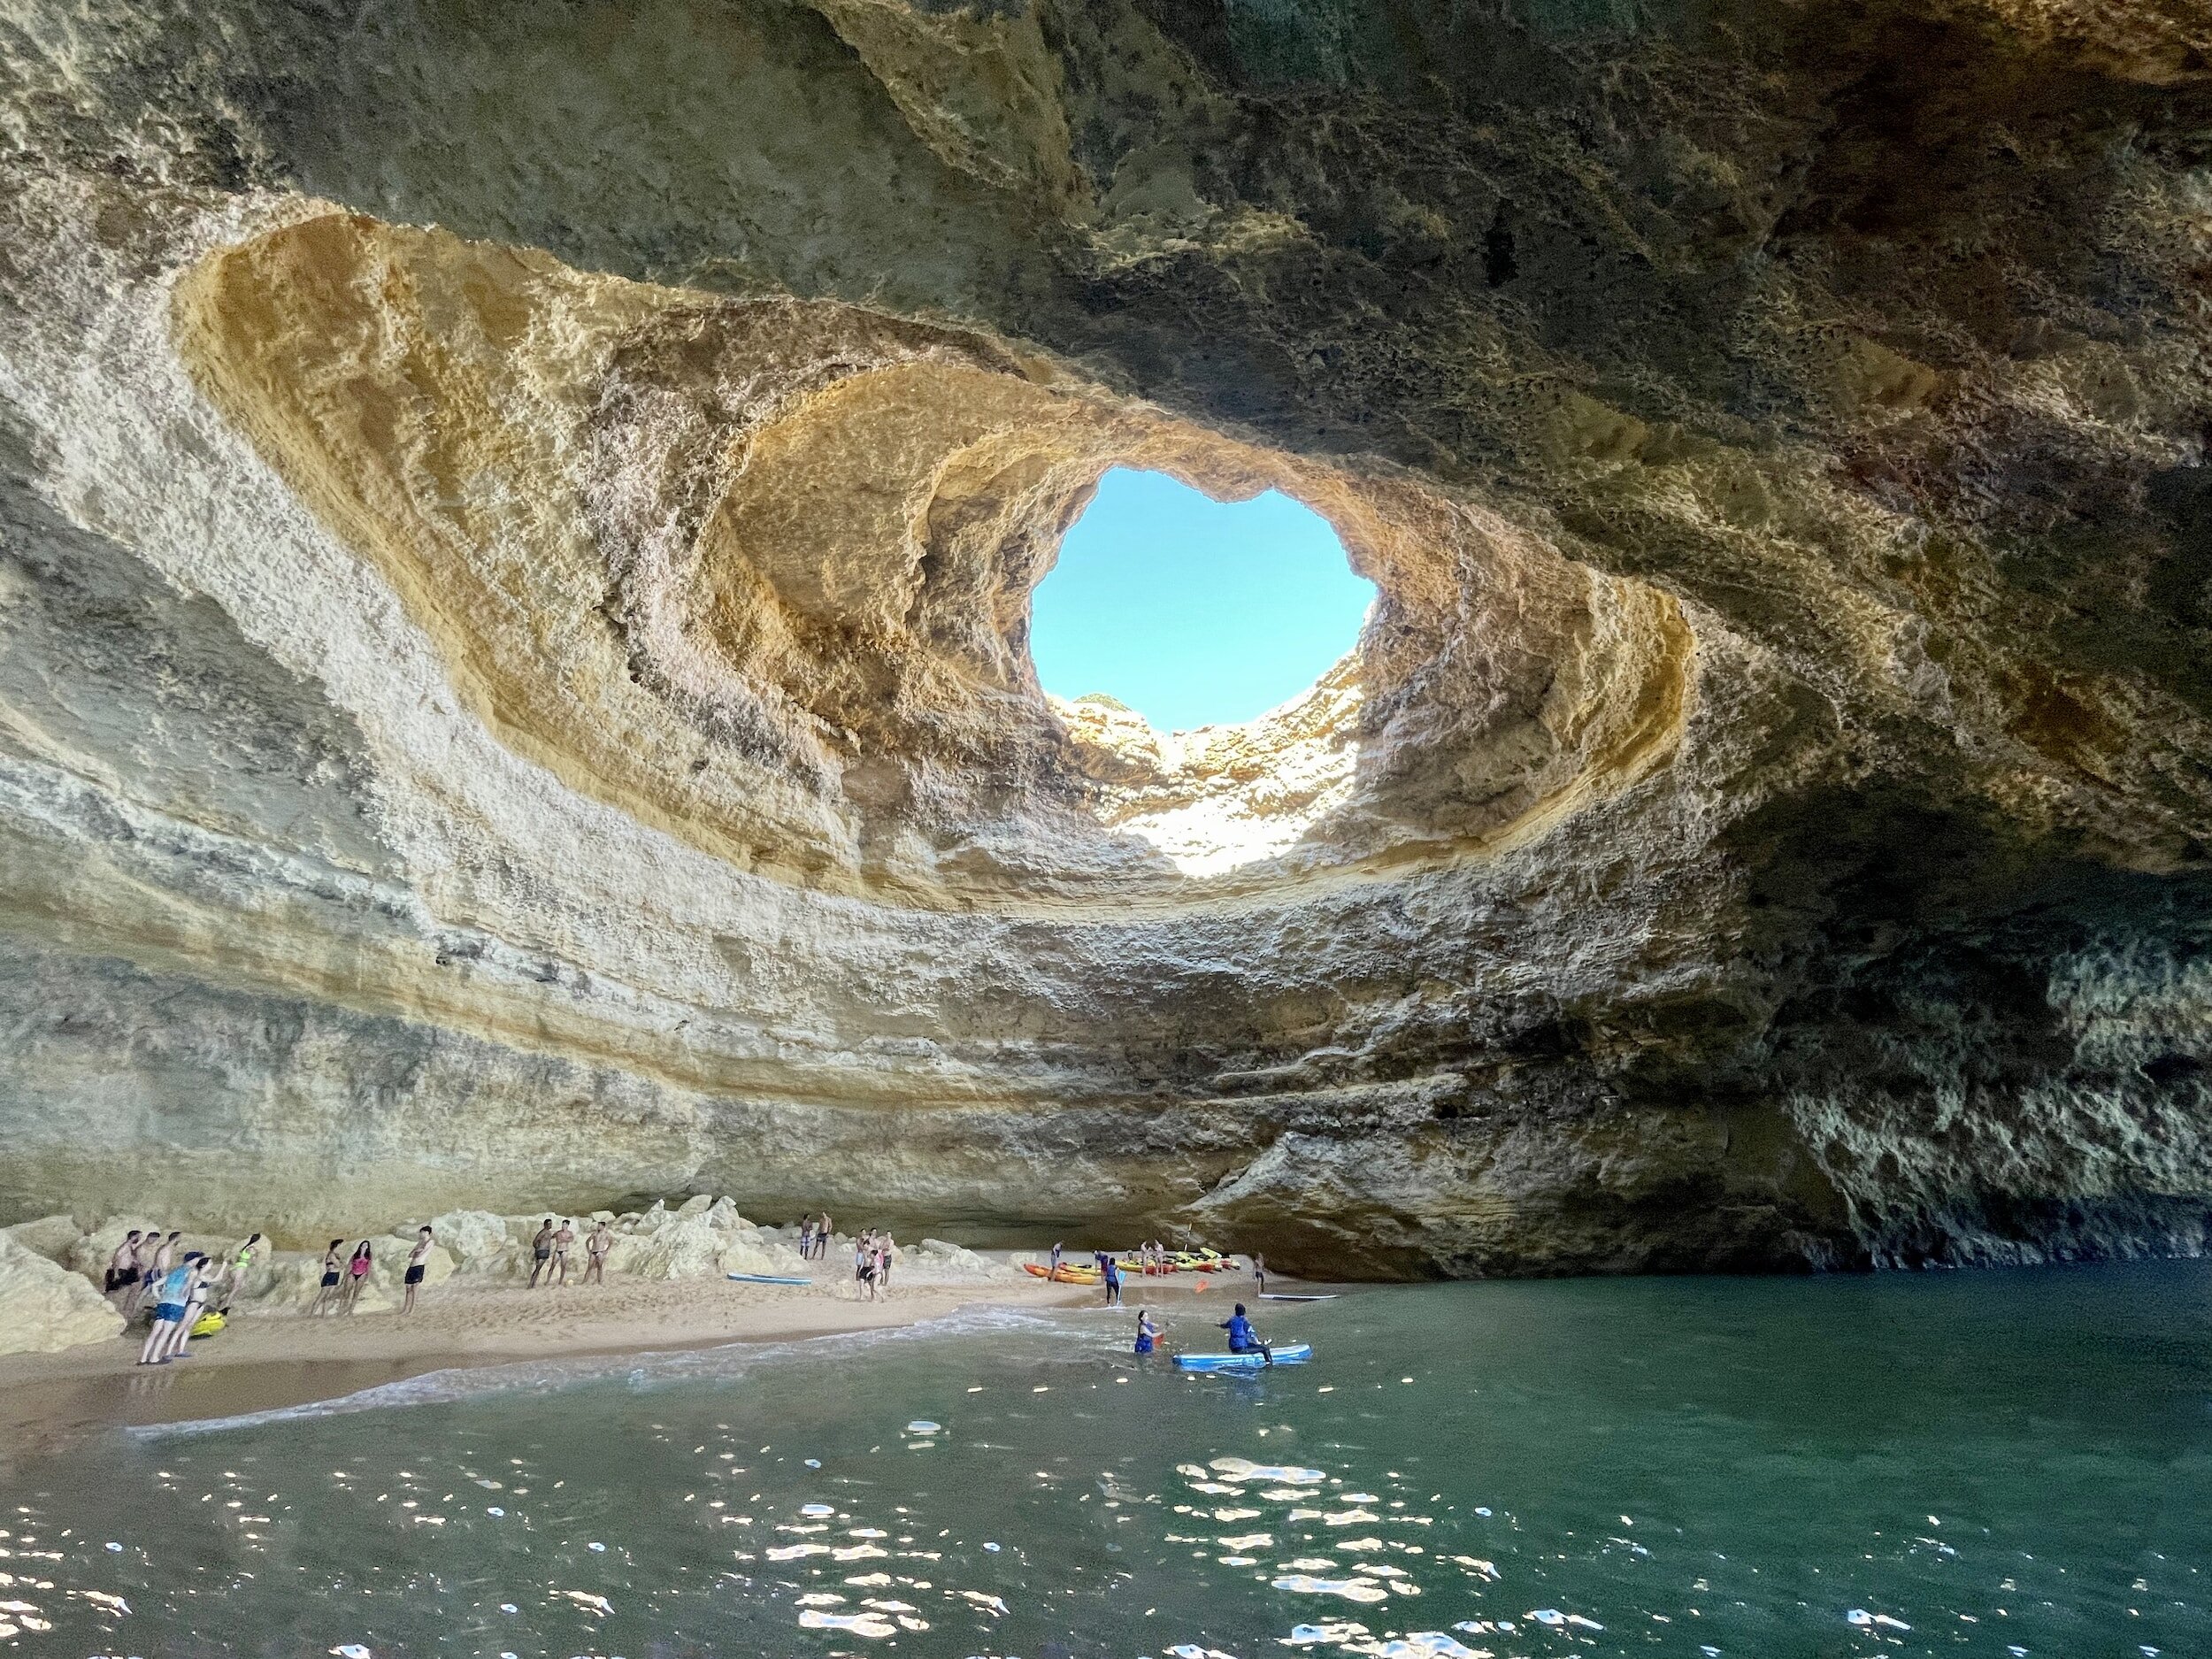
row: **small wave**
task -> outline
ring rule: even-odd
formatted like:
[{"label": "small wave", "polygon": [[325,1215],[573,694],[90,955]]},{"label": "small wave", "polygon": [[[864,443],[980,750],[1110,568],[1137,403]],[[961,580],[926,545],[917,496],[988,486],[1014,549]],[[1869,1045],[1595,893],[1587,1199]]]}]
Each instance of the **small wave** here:
[{"label": "small wave", "polygon": [[124,1433],[143,1442],[217,1433],[279,1423],[380,1410],[443,1404],[618,1382],[633,1389],[726,1379],[760,1366],[834,1349],[841,1360],[857,1348],[991,1333],[1052,1333],[1055,1322],[1017,1308],[969,1307],[908,1325],[763,1341],[744,1340],[706,1348],[640,1354],[550,1357],[495,1364],[446,1368],[322,1400],[235,1415],[126,1427]]}]

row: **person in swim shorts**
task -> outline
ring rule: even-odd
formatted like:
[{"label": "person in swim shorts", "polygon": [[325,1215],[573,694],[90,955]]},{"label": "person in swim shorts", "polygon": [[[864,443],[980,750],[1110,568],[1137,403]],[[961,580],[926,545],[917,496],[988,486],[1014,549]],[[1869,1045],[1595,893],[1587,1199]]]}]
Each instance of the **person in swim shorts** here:
[{"label": "person in swim shorts", "polygon": [[137,1362],[141,1366],[163,1363],[172,1337],[184,1319],[191,1271],[188,1263],[173,1268],[157,1282],[153,1293],[156,1298],[152,1325]]},{"label": "person in swim shorts", "polygon": [[532,1241],[533,1265],[528,1288],[537,1288],[541,1275],[549,1275],[549,1264],[552,1254],[552,1241],[555,1231],[552,1217],[546,1217]]},{"label": "person in swim shorts", "polygon": [[1263,1255],[1256,1252],[1251,1258],[1251,1267],[1256,1286],[1256,1294],[1263,1298],[1265,1294],[1266,1270]]},{"label": "person in swim shorts", "polygon": [[170,1339],[166,1357],[172,1359],[188,1356],[188,1342],[220,1281],[223,1272],[217,1263],[203,1254],[196,1253],[186,1259],[192,1271],[188,1284],[184,1317]]},{"label": "person in swim shorts", "polygon": [[142,1237],[139,1250],[140,1276],[126,1310],[126,1318],[134,1317],[157,1283],[173,1271],[176,1259],[180,1233],[173,1230],[165,1239],[157,1229],[151,1229]]},{"label": "person in swim shorts", "polygon": [[603,1285],[604,1263],[613,1240],[611,1230],[605,1219],[599,1219],[585,1240],[588,1263],[582,1283],[587,1284],[596,1282]]},{"label": "person in swim shorts", "polygon": [[141,1231],[133,1228],[112,1253],[105,1272],[104,1294],[111,1295],[136,1283],[139,1274],[136,1259]]},{"label": "person in swim shorts", "polygon": [[340,1298],[344,1263],[342,1238],[334,1238],[329,1242],[323,1262],[319,1290],[308,1311],[311,1317],[322,1314],[335,1305]]},{"label": "person in swim shorts", "polygon": [[426,1224],[419,1229],[418,1239],[410,1254],[403,1278],[404,1291],[401,1313],[411,1313],[415,1306],[418,1290],[425,1277],[427,1256],[434,1243],[433,1227]]}]

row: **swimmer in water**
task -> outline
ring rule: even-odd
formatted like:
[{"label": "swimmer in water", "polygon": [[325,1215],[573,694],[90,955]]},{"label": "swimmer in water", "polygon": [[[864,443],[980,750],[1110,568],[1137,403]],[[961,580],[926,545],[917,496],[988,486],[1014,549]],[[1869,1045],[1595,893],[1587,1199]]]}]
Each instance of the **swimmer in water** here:
[{"label": "swimmer in water", "polygon": [[1156,1352],[1159,1333],[1158,1329],[1150,1319],[1148,1310],[1141,1310],[1136,1329],[1134,1352],[1141,1356]]}]

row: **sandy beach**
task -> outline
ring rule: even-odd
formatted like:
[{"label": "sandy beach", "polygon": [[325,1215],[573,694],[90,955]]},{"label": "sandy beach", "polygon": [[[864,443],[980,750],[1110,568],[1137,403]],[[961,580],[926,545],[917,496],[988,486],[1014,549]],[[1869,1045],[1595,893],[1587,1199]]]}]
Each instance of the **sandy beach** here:
[{"label": "sandy beach", "polygon": [[941,1317],[969,1306],[1084,1306],[1099,1302],[1098,1291],[1023,1279],[914,1285],[871,1302],[836,1293],[829,1276],[806,1289],[701,1279],[662,1281],[615,1279],[606,1284],[532,1291],[515,1282],[478,1283],[458,1277],[426,1293],[416,1312],[313,1317],[288,1310],[258,1310],[236,1317],[220,1335],[191,1343],[189,1358],[154,1369],[136,1366],[142,1332],[53,1354],[0,1356],[0,1463],[112,1426],[226,1416],[304,1403],[439,1370],[545,1358],[701,1348],[736,1341],[776,1341],[905,1325]]}]

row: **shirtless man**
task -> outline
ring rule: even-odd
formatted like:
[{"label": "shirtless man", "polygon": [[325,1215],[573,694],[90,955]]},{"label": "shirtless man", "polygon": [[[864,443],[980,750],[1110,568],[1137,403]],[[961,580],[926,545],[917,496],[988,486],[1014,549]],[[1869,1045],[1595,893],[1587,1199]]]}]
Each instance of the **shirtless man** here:
[{"label": "shirtless man", "polygon": [[816,1254],[818,1259],[826,1259],[828,1243],[833,1234],[833,1225],[829,1212],[824,1211],[820,1216],[817,1227],[816,1239]]},{"label": "shirtless man", "polygon": [[434,1243],[433,1227],[426,1224],[419,1228],[418,1239],[410,1254],[403,1278],[404,1292],[401,1313],[411,1313],[416,1304],[418,1289],[425,1277],[427,1256]]},{"label": "shirtless man", "polygon": [[569,1252],[577,1236],[572,1222],[567,1218],[563,1218],[560,1227],[552,1237],[553,1269],[557,1274],[558,1283],[565,1287],[566,1281]]},{"label": "shirtless man", "polygon": [[106,1269],[104,1294],[112,1295],[134,1285],[138,1279],[137,1252],[142,1233],[133,1228],[113,1252]]},{"label": "shirtless man", "polygon": [[586,1239],[588,1263],[582,1283],[587,1284],[596,1282],[603,1285],[605,1258],[611,1247],[613,1236],[607,1222],[602,1219],[595,1222],[595,1227]]},{"label": "shirtless man", "polygon": [[541,1276],[548,1273],[555,1230],[552,1218],[547,1217],[532,1241],[533,1266],[528,1288],[537,1288]]}]

